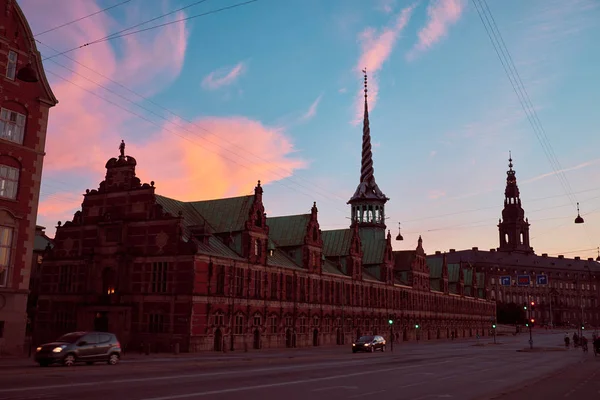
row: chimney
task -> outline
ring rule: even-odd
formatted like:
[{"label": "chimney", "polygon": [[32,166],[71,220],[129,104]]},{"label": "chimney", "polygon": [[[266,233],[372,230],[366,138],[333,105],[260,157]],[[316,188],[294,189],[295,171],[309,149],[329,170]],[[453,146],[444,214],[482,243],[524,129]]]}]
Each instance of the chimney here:
[{"label": "chimney", "polygon": [[497,249],[494,248],[490,249],[490,252],[495,252],[496,250]]},{"label": "chimney", "polygon": [[441,251],[435,251],[435,255],[441,255]]},{"label": "chimney", "polygon": [[543,257],[545,258],[549,256],[548,255],[547,253],[543,253],[542,256]]},{"label": "chimney", "polygon": [[564,259],[564,255],[558,255],[559,260],[560,259]]},{"label": "chimney", "polygon": [[449,249],[450,254],[451,253],[453,253],[457,250],[453,249]]},{"label": "chimney", "polygon": [[478,247],[472,247],[473,252],[474,251],[478,251]]},{"label": "chimney", "polygon": [[580,256],[577,256],[573,259],[577,260],[581,260]]}]

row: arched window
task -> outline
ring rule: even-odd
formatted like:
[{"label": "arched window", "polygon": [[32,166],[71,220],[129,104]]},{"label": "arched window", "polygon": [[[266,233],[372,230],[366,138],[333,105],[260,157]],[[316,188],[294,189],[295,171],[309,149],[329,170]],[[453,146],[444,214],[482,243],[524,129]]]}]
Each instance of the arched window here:
[{"label": "arched window", "polygon": [[115,275],[114,271],[110,268],[106,268],[103,270],[102,277],[102,294],[105,295],[111,295],[115,293]]}]

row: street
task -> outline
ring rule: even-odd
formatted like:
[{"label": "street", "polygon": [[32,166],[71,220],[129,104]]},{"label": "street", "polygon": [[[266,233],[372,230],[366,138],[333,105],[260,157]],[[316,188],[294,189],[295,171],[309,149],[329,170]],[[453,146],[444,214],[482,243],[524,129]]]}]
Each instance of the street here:
[{"label": "street", "polygon": [[[188,356],[142,360],[126,360],[114,367],[106,365],[43,368],[26,366],[4,369],[0,381],[0,400],[19,400],[72,398],[97,399],[165,400],[206,398],[227,400],[243,398],[247,399],[282,398],[288,399],[431,399],[442,398],[467,399],[491,399],[560,398],[579,385],[573,396],[580,398],[590,398],[598,395],[598,387],[591,378],[600,370],[600,359],[595,360],[592,352],[586,355],[576,350],[564,351],[561,346],[562,334],[539,334],[534,338],[536,348],[548,348],[543,352],[517,352],[528,347],[528,335],[502,337],[497,340],[503,344],[493,345],[491,337],[477,340],[436,343],[409,343],[396,346],[395,352],[352,354],[349,346],[331,348],[298,350],[292,358],[282,350],[281,356],[257,353],[248,355],[244,361],[241,354],[228,361],[210,355]],[[586,372],[574,375],[571,380],[542,379],[567,367],[584,365]],[[551,389],[559,381],[566,392],[560,395]]]}]

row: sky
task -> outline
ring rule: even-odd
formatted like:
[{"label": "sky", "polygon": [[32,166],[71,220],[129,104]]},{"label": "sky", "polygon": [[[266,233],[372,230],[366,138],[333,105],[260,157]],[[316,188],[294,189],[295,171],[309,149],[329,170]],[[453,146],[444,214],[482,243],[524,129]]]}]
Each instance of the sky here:
[{"label": "sky", "polygon": [[[95,189],[104,178],[106,160],[117,155],[121,139],[126,141],[126,153],[136,158],[141,182],[154,181],[159,194],[182,200],[200,200],[251,194],[259,178],[264,186],[264,202],[268,216],[308,213],[316,200],[322,229],[348,228],[350,209],[346,203],[359,183],[362,133],[362,68],[369,73],[369,101],[375,175],[379,187],[391,200],[386,204],[387,225],[395,238],[400,221],[404,241],[394,241],[394,249],[415,249],[420,234],[427,253],[475,247],[486,249],[498,247],[497,225],[503,205],[509,150],[512,155],[526,215],[529,219],[531,244],[536,252],[596,258],[600,239],[600,126],[597,38],[600,34],[600,4],[595,0],[487,0],[487,5],[529,98],[527,110],[536,112],[533,126],[523,109],[474,5],[469,0],[261,0],[207,15],[195,16],[244,2],[240,0],[133,0],[99,13],[123,0],[19,0],[45,58],[90,42],[94,43],[44,61],[45,72],[59,103],[50,113],[38,222],[53,236],[58,221],[70,220],[80,206],[85,189]],[[193,6],[124,32],[130,35],[102,41],[97,40],[189,5]],[[578,201],[585,224],[573,224]],[[190,17],[190,19],[137,33],[131,32]],[[48,32],[42,32],[94,13],[91,17]]]}]

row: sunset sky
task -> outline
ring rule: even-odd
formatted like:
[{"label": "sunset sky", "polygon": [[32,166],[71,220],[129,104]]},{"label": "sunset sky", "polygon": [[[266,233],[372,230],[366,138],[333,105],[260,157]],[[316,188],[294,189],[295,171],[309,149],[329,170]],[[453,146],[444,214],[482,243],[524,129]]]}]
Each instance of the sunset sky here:
[{"label": "sunset sky", "polygon": [[[143,182],[155,181],[158,193],[185,201],[250,194],[259,178],[265,185],[264,202],[269,216],[306,213],[316,200],[322,230],[348,227],[350,210],[346,203],[358,184],[360,168],[362,67],[369,71],[371,122],[376,182],[388,197],[387,224],[395,238],[399,221],[405,241],[393,243],[396,249],[413,249],[422,234],[426,251],[498,247],[497,221],[501,214],[509,150],[513,156],[524,208],[531,224],[531,242],[536,252],[595,258],[600,241],[600,91],[599,70],[600,4],[597,0],[486,0],[566,177],[587,223],[575,226],[576,210],[555,174],[507,78],[472,1],[465,0],[260,0],[243,6],[95,44],[44,61],[47,76],[60,103],[51,110],[38,223],[53,235],[57,221],[73,218],[86,188],[95,189],[103,178],[105,161],[117,155],[121,138],[127,143],[126,153],[138,159],[137,173]],[[36,37],[43,58],[91,42],[194,2],[198,0],[135,0]],[[116,0],[18,0],[36,34],[121,2]],[[246,0],[209,0],[127,32],[133,31],[240,3]]]}]

